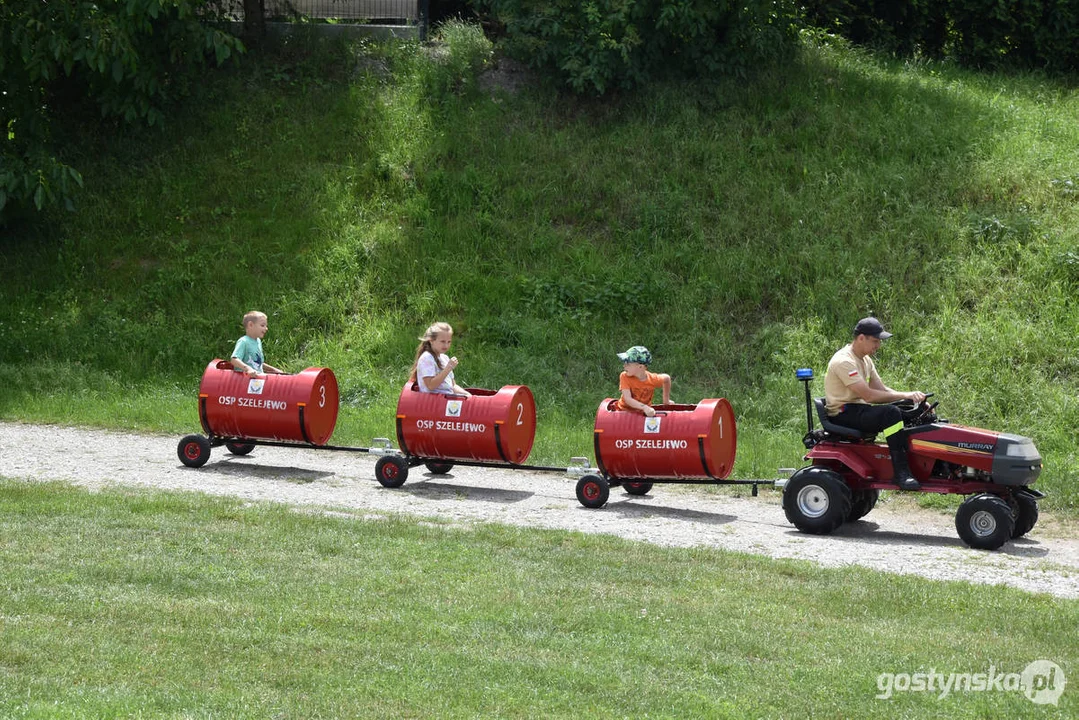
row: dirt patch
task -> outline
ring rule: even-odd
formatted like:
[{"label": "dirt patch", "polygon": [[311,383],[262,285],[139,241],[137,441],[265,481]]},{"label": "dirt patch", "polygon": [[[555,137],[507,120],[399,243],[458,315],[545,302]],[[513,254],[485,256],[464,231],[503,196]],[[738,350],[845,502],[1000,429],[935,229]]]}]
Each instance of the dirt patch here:
[{"label": "dirt patch", "polygon": [[911,497],[895,494],[859,522],[845,524],[829,537],[801,534],[785,520],[779,491],[765,486],[757,498],[694,486],[657,484],[647,496],[633,497],[615,488],[607,505],[600,510],[586,510],[576,501],[575,479],[553,474],[486,468],[456,467],[446,476],[430,475],[423,467],[413,468],[405,485],[392,491],[374,481],[375,456],[297,448],[258,447],[249,456],[231,456],[222,448],[214,448],[210,461],[198,470],[182,466],[175,452],[180,438],[62,427],[0,423],[0,476],[30,480],[60,480],[91,488],[121,485],[196,492],[283,503],[305,510],[343,512],[371,518],[403,513],[463,527],[483,522],[614,535],[632,540],[679,547],[707,546],[771,557],[803,560],[830,567],[856,565],[886,572],[917,575],[933,579],[1002,585],[1069,598],[1079,598],[1079,541],[1074,524],[1046,515],[1030,534],[991,552],[968,549],[956,535],[952,514],[918,507]]}]

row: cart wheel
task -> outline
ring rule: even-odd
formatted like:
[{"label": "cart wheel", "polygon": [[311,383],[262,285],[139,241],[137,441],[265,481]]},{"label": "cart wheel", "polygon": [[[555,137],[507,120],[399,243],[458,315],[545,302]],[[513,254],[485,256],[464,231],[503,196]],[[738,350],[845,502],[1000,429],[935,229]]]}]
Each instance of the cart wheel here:
[{"label": "cart wheel", "polygon": [[431,474],[442,475],[449,473],[454,466],[454,463],[429,461],[424,463],[425,466]]},{"label": "cart wheel", "polygon": [[226,442],[225,445],[227,450],[232,454],[241,456],[249,454],[255,447],[255,445],[250,443],[244,443]]},{"label": "cart wheel", "polygon": [[405,482],[408,476],[408,463],[403,457],[388,455],[382,457],[377,461],[375,471],[376,478],[384,487],[391,488],[396,488],[402,486]]},{"label": "cart wheel", "polygon": [[1039,512],[1037,499],[1029,495],[1022,493],[1012,494],[1016,507],[1016,515],[1014,521],[1014,526],[1011,536],[1014,539],[1022,536],[1028,533],[1035,525],[1039,518]]},{"label": "cart wheel", "polygon": [[601,508],[608,501],[610,488],[609,483],[601,476],[588,474],[581,477],[576,486],[576,494],[579,501],[584,507],[595,509]]},{"label": "cart wheel", "polygon": [[828,534],[841,525],[851,512],[851,490],[839,474],[826,468],[811,466],[797,471],[788,481],[783,492],[783,506],[787,519],[803,532],[814,534]]},{"label": "cart wheel", "polygon": [[1015,524],[1010,507],[1006,501],[999,497],[989,494],[981,494],[966,499],[957,510],[955,520],[957,532],[961,539],[972,548],[990,550],[998,549],[1011,537]]},{"label": "cart wheel", "polygon": [[209,459],[211,452],[211,446],[209,440],[200,434],[192,434],[182,438],[177,447],[177,454],[180,461],[187,467],[196,468],[203,466]]},{"label": "cart wheel", "polygon": [[622,486],[628,494],[636,496],[645,496],[652,488],[654,483],[648,482],[623,482]]},{"label": "cart wheel", "polygon": [[853,522],[858,520],[868,514],[874,507],[879,498],[879,490],[875,489],[864,489],[852,491],[852,499],[851,512],[844,522]]}]

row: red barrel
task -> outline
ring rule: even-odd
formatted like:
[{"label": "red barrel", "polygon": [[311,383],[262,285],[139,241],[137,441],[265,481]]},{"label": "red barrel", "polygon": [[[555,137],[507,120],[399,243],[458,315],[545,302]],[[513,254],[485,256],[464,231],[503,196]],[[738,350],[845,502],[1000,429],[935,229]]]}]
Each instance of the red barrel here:
[{"label": "red barrel", "polygon": [[470,388],[471,397],[419,392],[411,382],[402,389],[397,408],[397,434],[400,447],[406,454],[428,458],[504,462],[521,465],[527,459],[534,441],[536,422],[536,409],[533,395],[527,386],[505,386],[498,391]]},{"label": "red barrel", "polygon": [[321,446],[328,441],[335,427],[339,404],[338,384],[333,373],[329,368],[309,368],[297,374],[270,374],[254,377],[235,371],[228,361],[214,360],[206,368],[200,384],[200,413],[204,430],[210,435],[242,438],[306,442]]},{"label": "red barrel", "polygon": [[693,478],[725,479],[731,474],[736,450],[736,432],[734,412],[726,398],[703,400],[695,405],[657,405],[655,417],[648,417],[639,412],[614,410],[615,400],[605,399],[598,408],[595,424],[594,441],[597,464],[608,476],[619,479],[634,478],[672,479]]}]

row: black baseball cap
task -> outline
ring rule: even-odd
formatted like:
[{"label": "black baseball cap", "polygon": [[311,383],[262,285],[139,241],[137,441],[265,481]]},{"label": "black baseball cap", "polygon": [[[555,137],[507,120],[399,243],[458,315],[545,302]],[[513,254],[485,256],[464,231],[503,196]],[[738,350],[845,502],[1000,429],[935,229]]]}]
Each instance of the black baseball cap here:
[{"label": "black baseball cap", "polygon": [[858,321],[854,329],[854,336],[865,334],[869,336],[876,337],[882,340],[889,338],[893,335],[886,331],[880,321],[874,317],[867,317]]}]

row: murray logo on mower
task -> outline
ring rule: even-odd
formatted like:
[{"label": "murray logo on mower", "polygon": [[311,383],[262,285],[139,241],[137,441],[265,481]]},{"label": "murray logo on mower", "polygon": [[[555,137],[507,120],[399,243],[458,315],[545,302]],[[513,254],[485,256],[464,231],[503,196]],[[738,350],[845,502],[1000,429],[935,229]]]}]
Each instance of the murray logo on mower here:
[{"label": "murray logo on mower", "polygon": [[[972,548],[992,550],[1031,531],[1038,519],[1038,501],[1044,494],[1030,487],[1040,474],[1042,459],[1030,438],[952,424],[935,416],[936,404],[903,402],[897,403],[903,412],[903,440],[906,444],[910,468],[922,492],[969,495],[956,512],[956,527],[959,537]],[[799,469],[784,483],[783,506],[787,519],[804,533],[828,534],[845,522],[854,522],[873,510],[881,490],[897,490],[888,445],[875,442],[875,435],[833,424],[826,413],[823,398],[813,400],[809,391],[814,372],[809,368],[797,370],[797,378],[805,384],[807,432],[803,440],[811,465]],[[813,415],[814,404],[822,427],[814,430]]]}]

